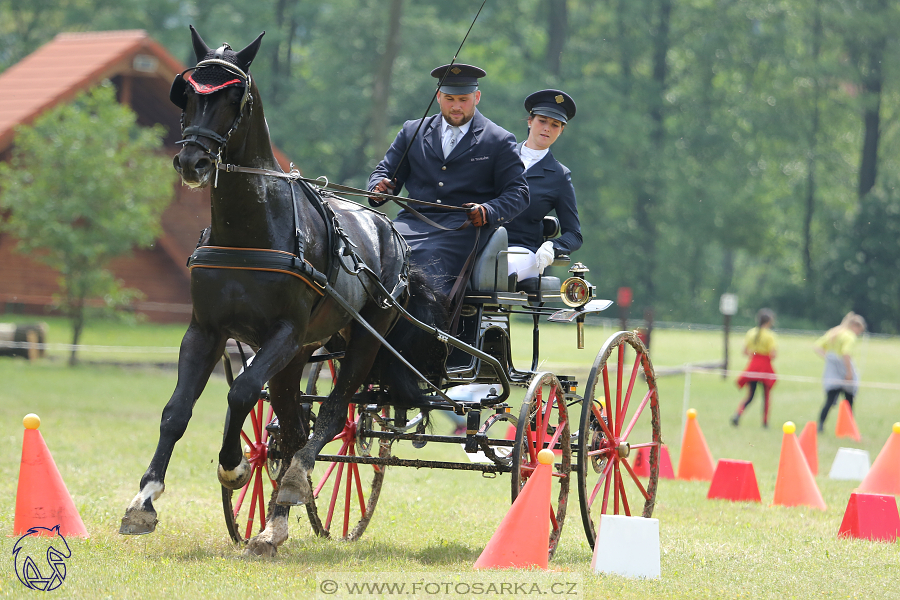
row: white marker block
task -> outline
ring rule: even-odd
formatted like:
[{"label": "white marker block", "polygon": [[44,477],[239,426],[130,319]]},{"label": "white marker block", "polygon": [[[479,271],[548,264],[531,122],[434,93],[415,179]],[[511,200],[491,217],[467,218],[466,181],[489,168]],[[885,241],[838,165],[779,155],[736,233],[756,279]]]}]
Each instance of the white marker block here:
[{"label": "white marker block", "polygon": [[599,574],[614,574],[631,578],[660,579],[660,558],[659,525],[658,519],[612,515],[600,515],[592,562],[592,572]]},{"label": "white marker block", "polygon": [[839,448],[829,473],[829,479],[844,480],[862,481],[868,473],[870,464],[868,452],[860,449],[844,448]]}]

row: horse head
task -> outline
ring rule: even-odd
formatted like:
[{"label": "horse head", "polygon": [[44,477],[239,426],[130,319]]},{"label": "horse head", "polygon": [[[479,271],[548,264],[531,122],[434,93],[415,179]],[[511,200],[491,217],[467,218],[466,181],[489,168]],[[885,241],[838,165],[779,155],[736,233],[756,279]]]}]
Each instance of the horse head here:
[{"label": "horse head", "polygon": [[239,129],[243,117],[251,114],[253,103],[253,83],[249,73],[250,66],[259,49],[264,32],[242,50],[236,52],[226,43],[215,49],[210,49],[191,25],[193,48],[198,61],[196,66],[176,76],[170,91],[170,100],[182,109],[182,149],[174,158],[173,165],[188,186],[196,188],[209,185],[231,137]]}]

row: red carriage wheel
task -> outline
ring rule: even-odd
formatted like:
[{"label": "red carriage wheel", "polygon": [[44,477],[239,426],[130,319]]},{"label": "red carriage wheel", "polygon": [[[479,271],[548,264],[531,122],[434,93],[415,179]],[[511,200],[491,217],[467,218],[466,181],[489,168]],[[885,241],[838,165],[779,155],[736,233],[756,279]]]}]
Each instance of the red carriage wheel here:
[{"label": "red carriage wheel", "polygon": [[[612,335],[600,350],[591,369],[585,390],[577,448],[579,492],[583,523],[589,543],[593,548],[596,537],[596,527],[601,514],[651,517],[656,499],[659,465],[660,424],[658,391],[653,368],[646,349],[636,333],[623,331]],[[636,476],[629,461],[630,454],[640,448],[649,448],[650,477],[646,484]]]},{"label": "red carriage wheel", "polygon": [[[370,522],[379,498],[386,467],[373,465],[322,460],[318,461],[312,478],[313,502],[305,504],[312,528],[317,535],[351,541],[359,539]],[[341,432],[321,451],[321,455],[351,456],[369,456],[371,452],[382,458],[390,457],[390,442],[360,435],[361,431],[371,430],[375,422],[371,413],[359,411],[357,405],[350,403],[346,421]],[[307,395],[326,396],[331,390],[339,369],[339,360],[313,363],[307,386]],[[380,414],[385,417],[389,414],[385,407]]]},{"label": "red carriage wheel", "polygon": [[248,483],[238,491],[222,487],[222,499],[226,526],[234,543],[244,543],[251,537],[265,528],[267,501],[269,495],[275,488],[274,478],[268,469],[269,449],[269,433],[265,426],[272,420],[273,410],[261,397],[246,419],[241,435],[244,446],[244,454],[250,463],[252,470],[252,475]]},{"label": "red carriage wheel", "polygon": [[551,491],[550,528],[548,551],[551,559],[557,547],[565,518],[570,484],[571,458],[570,430],[564,391],[555,375],[548,373],[537,373],[529,385],[519,416],[512,456],[512,500],[514,501],[538,464],[537,452],[548,447],[556,454],[551,483],[556,492]]}]

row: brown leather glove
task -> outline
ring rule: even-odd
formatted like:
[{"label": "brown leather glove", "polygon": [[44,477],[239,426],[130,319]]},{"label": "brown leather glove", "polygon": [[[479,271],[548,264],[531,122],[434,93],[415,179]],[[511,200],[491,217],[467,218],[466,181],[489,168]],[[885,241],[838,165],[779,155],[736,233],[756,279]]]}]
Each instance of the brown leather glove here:
[{"label": "brown leather glove", "polygon": [[488,224],[487,212],[485,207],[483,205],[474,203],[466,203],[461,206],[468,209],[467,216],[470,222],[476,227],[482,227]]},{"label": "brown leather glove", "polygon": [[[389,194],[393,192],[396,185],[386,178],[384,178],[378,182],[372,190],[379,193]],[[386,199],[375,197],[369,197],[370,203],[374,206],[379,206],[388,201]]]}]

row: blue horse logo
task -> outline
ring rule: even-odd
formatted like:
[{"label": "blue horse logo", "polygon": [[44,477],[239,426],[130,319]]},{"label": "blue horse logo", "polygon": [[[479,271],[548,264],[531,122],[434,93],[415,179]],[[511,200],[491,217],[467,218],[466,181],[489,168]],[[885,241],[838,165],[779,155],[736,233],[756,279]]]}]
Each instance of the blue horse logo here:
[{"label": "blue horse logo", "polygon": [[[63,582],[66,576],[66,568],[65,559],[71,558],[71,551],[65,539],[59,532],[60,525],[51,528],[39,527],[31,527],[16,543],[12,552],[14,559],[16,574],[22,584],[31,589],[41,591],[51,591],[59,587]],[[35,560],[35,556],[40,561],[42,556],[46,559],[46,563],[39,564]]]}]

